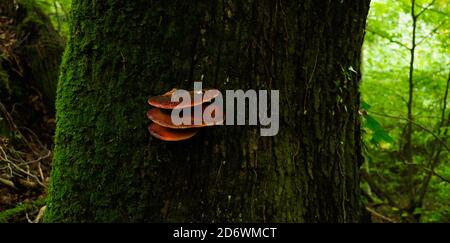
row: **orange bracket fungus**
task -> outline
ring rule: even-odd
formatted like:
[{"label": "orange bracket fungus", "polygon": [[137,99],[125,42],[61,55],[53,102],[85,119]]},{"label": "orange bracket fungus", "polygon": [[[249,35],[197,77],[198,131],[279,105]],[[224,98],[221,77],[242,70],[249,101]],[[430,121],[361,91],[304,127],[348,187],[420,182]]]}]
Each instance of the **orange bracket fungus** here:
[{"label": "orange bracket fungus", "polygon": [[[187,124],[182,124],[178,125],[174,124],[171,117],[171,112],[157,108],[153,108],[147,112],[147,116],[150,120],[159,125],[165,127],[175,129],[199,128],[208,126],[221,125],[223,124],[223,115],[220,108],[213,104],[207,106],[203,104],[203,111],[207,107],[213,106],[212,107],[214,111],[213,114],[214,118],[207,118],[201,117],[191,116],[191,123],[186,125]],[[216,115],[216,111],[218,111]]]},{"label": "orange bracket fungus", "polygon": [[198,131],[198,129],[173,129],[161,126],[155,123],[151,123],[148,127],[148,129],[151,135],[161,140],[166,141],[179,141],[188,139],[194,136]]},{"label": "orange bracket fungus", "polygon": [[[199,128],[217,125],[222,125],[224,118],[222,108],[214,104],[208,104],[221,93],[220,91],[213,89],[205,89],[197,91],[190,91],[191,102],[188,103],[180,101],[172,102],[172,96],[177,90],[173,88],[172,90],[162,95],[149,98],[148,103],[154,107],[147,112],[147,117],[153,122],[147,127],[151,135],[163,141],[180,141],[188,139],[192,137],[198,133]],[[174,124],[172,117],[172,112],[175,111],[179,112],[187,108],[189,109],[200,106],[203,111],[207,108],[214,111],[211,114],[214,118],[203,117],[203,115],[198,116],[194,112],[194,115],[190,116],[191,124]],[[194,95],[201,95],[201,99],[195,99]]]},{"label": "orange bracket fungus", "polygon": [[[174,108],[182,109],[184,108],[196,106],[206,102],[209,102],[220,94],[220,90],[210,89],[211,90],[204,89],[200,91],[199,90],[199,95],[202,95],[202,100],[201,98],[198,102],[194,97],[195,93],[195,91],[190,91],[189,93],[191,97],[191,103],[185,105],[180,101],[175,102],[171,101],[172,95],[178,90],[174,88],[170,91],[162,95],[149,98],[148,103],[152,106],[163,109],[176,109]],[[210,92],[205,92],[208,91]]]}]

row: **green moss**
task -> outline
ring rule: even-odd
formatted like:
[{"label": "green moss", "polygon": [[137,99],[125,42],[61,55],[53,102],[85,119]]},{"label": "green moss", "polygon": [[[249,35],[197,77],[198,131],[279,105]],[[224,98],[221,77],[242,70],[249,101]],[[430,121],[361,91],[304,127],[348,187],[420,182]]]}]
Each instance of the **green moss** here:
[{"label": "green moss", "polygon": [[5,211],[0,212],[0,223],[3,223],[14,222],[14,219],[17,219],[18,217],[22,218],[24,217],[24,213],[39,210],[39,208],[45,205],[45,200],[43,197],[42,199],[38,199],[34,201],[23,203],[18,204],[17,206],[11,209],[3,210]]}]

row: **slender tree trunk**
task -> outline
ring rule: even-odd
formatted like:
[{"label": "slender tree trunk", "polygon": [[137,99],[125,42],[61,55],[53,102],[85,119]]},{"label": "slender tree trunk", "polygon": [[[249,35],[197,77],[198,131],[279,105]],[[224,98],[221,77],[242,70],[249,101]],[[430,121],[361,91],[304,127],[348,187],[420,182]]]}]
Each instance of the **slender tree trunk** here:
[{"label": "slender tree trunk", "polygon": [[[362,162],[360,139],[359,107],[360,53],[369,1],[231,1],[162,1],[155,3],[141,0],[133,1],[109,0],[101,1],[73,0],[71,36],[65,55],[57,100],[57,125],[56,144],[50,194],[46,222],[70,221],[181,222],[354,222],[360,219],[359,167]],[[183,142],[169,143],[154,139],[147,133],[146,101],[149,96],[160,94],[174,87],[192,89],[192,81],[202,79],[204,87],[215,87],[221,89],[280,89],[280,133],[274,137],[261,137],[257,126],[221,126],[207,129],[192,139]]]},{"label": "slender tree trunk", "polygon": [[410,56],[408,86],[407,119],[407,123],[405,129],[405,143],[403,151],[404,155],[405,162],[407,163],[407,180],[409,191],[409,200],[408,211],[411,215],[416,207],[416,189],[415,174],[417,169],[413,165],[413,155],[412,144],[413,124],[414,120],[413,113],[413,108],[414,86],[414,63],[415,59],[416,39],[417,17],[415,13],[415,0],[411,0],[411,7],[412,29],[412,38],[410,52]]}]

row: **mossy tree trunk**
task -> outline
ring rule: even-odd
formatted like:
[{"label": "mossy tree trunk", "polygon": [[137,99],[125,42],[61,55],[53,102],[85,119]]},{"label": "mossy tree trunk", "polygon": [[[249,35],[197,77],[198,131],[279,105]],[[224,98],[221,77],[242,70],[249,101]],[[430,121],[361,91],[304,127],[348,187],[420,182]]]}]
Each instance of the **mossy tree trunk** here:
[{"label": "mossy tree trunk", "polygon": [[[362,162],[360,139],[359,107],[360,53],[369,1],[315,1],[162,1],[156,4],[144,1],[107,0],[103,1],[73,0],[71,37],[65,54],[57,98],[57,121],[56,144],[50,194],[46,222],[124,221],[129,222],[353,222],[360,220],[359,167]],[[260,137],[257,126],[224,126],[207,129],[192,139],[183,142],[169,143],[152,138],[147,131],[147,98],[175,87],[192,89],[192,81],[203,79],[203,87],[216,87],[220,89],[280,89],[280,133],[274,137]]]}]

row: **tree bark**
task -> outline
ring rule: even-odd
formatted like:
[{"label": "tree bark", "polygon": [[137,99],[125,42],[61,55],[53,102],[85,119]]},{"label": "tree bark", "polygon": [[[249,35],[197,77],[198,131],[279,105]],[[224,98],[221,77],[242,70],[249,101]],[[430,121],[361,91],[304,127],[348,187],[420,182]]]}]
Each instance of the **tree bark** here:
[{"label": "tree bark", "polygon": [[[362,163],[359,114],[360,53],[369,1],[231,1],[163,1],[159,2],[114,0],[102,1],[74,0],[70,38],[63,63],[57,98],[57,121],[56,144],[48,210],[45,217],[47,222],[112,222],[357,222],[360,218],[359,167]],[[192,89],[193,81],[203,79],[203,87],[215,87],[221,90],[232,89],[280,89],[280,133],[273,137],[260,137],[258,126],[224,126],[208,128],[192,139],[174,143],[163,142],[153,138],[147,132],[147,98],[168,91],[173,87]]]}]

